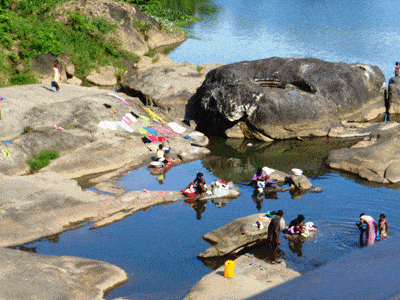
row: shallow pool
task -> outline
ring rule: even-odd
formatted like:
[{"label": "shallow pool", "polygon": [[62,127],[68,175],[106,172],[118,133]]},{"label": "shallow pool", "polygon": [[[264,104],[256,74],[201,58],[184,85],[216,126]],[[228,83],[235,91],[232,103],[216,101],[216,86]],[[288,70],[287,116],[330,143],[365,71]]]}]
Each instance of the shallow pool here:
[{"label": "shallow pool", "polygon": [[[248,146],[248,141],[212,139],[210,146],[212,153],[209,157],[175,167],[166,173],[165,179],[159,181],[156,176],[152,176],[146,166],[120,177],[117,184],[126,186],[127,191],[144,189],[155,190],[178,190],[183,188],[194,179],[197,172],[202,172],[208,183],[220,178],[234,181],[239,187],[242,194],[236,199],[228,202],[221,199],[211,202],[188,203],[181,201],[172,204],[151,207],[144,211],[140,211],[121,221],[100,229],[90,230],[90,225],[61,234],[58,243],[51,243],[44,240],[28,245],[37,248],[37,252],[42,254],[75,256],[105,261],[121,267],[129,274],[130,281],[110,293],[106,299],[121,297],[129,299],[181,299],[202,276],[212,271],[196,257],[210,245],[201,239],[204,234],[220,227],[238,218],[261,212],[282,209],[287,222],[301,214],[318,226],[320,232],[315,240],[304,242],[301,251],[292,252],[282,235],[282,249],[287,266],[303,273],[328,263],[359,247],[359,231],[355,224],[361,212],[372,215],[377,221],[380,213],[386,214],[391,229],[400,225],[396,212],[400,209],[397,187],[386,187],[369,184],[352,176],[336,172],[328,168],[323,162],[329,150],[353,144],[352,140],[341,141],[324,139],[317,139],[306,141],[287,141],[269,145],[252,141],[252,146]],[[253,189],[246,184],[257,167],[266,165],[287,172],[292,168],[301,168],[310,179],[313,185],[322,188],[323,193],[307,193],[299,197],[288,193],[280,193],[258,200],[253,197]]]}]

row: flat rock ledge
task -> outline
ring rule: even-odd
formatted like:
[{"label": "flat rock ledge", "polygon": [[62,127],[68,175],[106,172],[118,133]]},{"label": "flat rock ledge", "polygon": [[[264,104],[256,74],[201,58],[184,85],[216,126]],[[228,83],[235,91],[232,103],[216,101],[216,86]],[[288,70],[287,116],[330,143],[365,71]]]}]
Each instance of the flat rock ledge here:
[{"label": "flat rock ledge", "polygon": [[127,274],[121,269],[108,263],[81,258],[63,256],[57,257],[10,249],[0,248],[0,266],[1,270],[0,283],[0,299],[39,299],[44,300],[63,299],[76,300],[89,299],[98,300],[103,299],[104,295],[115,287],[121,285],[129,279]]},{"label": "flat rock ledge", "polygon": [[400,141],[400,126],[396,126],[370,135],[360,142],[349,148],[344,148],[337,150],[331,151],[326,161],[330,167],[356,174],[363,178],[373,182],[384,184],[394,184],[400,182],[400,158],[398,148]]},{"label": "flat rock ledge", "polygon": [[182,300],[206,300],[210,299],[219,300],[228,300],[245,299],[258,294],[299,276],[299,273],[286,267],[285,261],[280,264],[272,265],[264,261],[254,257],[250,258],[244,254],[235,260],[234,275],[233,279],[224,277],[224,266],[222,266],[211,273],[205,276],[194,286],[188,292]]}]

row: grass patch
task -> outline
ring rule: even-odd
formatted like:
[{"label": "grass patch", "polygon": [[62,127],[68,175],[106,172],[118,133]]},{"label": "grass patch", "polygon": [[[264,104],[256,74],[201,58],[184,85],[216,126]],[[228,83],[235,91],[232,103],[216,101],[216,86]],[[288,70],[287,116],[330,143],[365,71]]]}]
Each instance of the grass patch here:
[{"label": "grass patch", "polygon": [[27,160],[27,161],[30,165],[32,170],[38,170],[47,166],[50,162],[50,160],[54,159],[59,157],[60,155],[59,151],[55,149],[51,149],[49,150],[45,150],[38,153],[34,154],[32,158]]}]

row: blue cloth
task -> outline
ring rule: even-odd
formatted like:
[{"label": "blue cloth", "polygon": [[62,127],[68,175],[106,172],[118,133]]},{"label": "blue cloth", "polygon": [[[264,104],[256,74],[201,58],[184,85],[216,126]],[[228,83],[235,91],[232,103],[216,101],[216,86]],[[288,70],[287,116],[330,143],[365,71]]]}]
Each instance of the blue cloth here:
[{"label": "blue cloth", "polygon": [[193,141],[194,141],[196,140],[191,137],[187,135],[185,136],[183,136],[183,138]]},{"label": "blue cloth", "polygon": [[157,132],[152,128],[150,127],[144,127],[144,129],[146,129],[150,134],[154,134],[152,135],[158,136]]}]

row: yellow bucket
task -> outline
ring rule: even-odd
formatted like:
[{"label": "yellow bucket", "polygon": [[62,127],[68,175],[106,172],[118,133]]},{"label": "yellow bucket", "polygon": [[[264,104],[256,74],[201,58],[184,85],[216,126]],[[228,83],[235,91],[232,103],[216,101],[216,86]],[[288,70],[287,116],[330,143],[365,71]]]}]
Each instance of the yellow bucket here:
[{"label": "yellow bucket", "polygon": [[234,276],[234,272],[235,262],[230,260],[227,260],[225,263],[224,277],[231,278],[235,277]]}]

